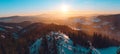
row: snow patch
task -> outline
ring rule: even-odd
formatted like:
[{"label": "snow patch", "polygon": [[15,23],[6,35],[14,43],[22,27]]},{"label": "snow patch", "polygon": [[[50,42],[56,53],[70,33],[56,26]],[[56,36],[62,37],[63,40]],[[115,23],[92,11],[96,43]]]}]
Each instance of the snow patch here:
[{"label": "snow patch", "polygon": [[100,22],[102,20],[98,18],[94,18],[93,20],[92,18],[92,22]]},{"label": "snow patch", "polygon": [[43,39],[38,39],[29,47],[30,51],[30,54],[39,54],[39,49],[41,44],[41,40]]},{"label": "snow patch", "polygon": [[3,39],[6,38],[4,35],[1,35],[1,36]]}]

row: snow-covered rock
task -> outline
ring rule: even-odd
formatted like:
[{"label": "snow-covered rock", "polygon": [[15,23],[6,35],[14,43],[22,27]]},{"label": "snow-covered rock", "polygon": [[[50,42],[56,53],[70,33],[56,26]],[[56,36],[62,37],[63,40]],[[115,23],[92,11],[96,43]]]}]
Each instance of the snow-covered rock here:
[{"label": "snow-covered rock", "polygon": [[[78,44],[74,45],[73,46],[73,41],[69,38],[70,37],[66,35],[61,32],[51,32],[45,36],[44,37],[46,37],[47,43],[49,45],[45,45],[48,47],[47,51],[49,51],[49,54],[54,54],[54,50],[57,50],[57,53],[60,54],[86,54],[90,53],[95,54],[116,54],[118,48],[116,47],[112,47],[100,49],[95,48],[89,40],[88,42],[90,47],[88,48],[82,46]],[[30,48],[30,53],[33,54],[35,53],[33,52],[37,52],[34,54],[37,54],[39,49],[39,48],[43,47],[41,45],[42,42],[45,43],[41,40],[43,40],[43,37],[41,37],[41,39],[37,39],[30,47],[29,50]]]},{"label": "snow-covered rock", "polygon": [[98,26],[93,26],[93,28],[101,28],[101,26],[97,25]]},{"label": "snow-covered rock", "polygon": [[30,53],[31,54],[39,54],[39,49],[41,44],[41,40],[43,39],[38,39],[29,47]]},{"label": "snow-covered rock", "polygon": [[[73,45],[72,47],[73,43],[71,39],[70,41],[70,38],[66,35],[62,33],[58,32],[51,32],[50,35],[46,35],[48,36],[48,39],[52,40],[54,39],[50,37],[55,37],[55,39],[57,42],[57,46],[59,54],[73,54]],[[52,45],[51,41],[50,43],[49,41],[49,45]]]},{"label": "snow-covered rock", "polygon": [[6,38],[5,35],[1,35],[1,36],[3,39]]},{"label": "snow-covered rock", "polygon": [[92,22],[98,22],[102,21],[98,18],[94,18],[93,20],[92,18]]},{"label": "snow-covered rock", "polygon": [[117,51],[118,47],[109,47],[110,48],[97,49],[99,50],[101,54],[117,54]]},{"label": "snow-covered rock", "polygon": [[18,29],[22,29],[22,27],[20,26],[16,26]]},{"label": "snow-covered rock", "polygon": [[6,27],[4,28],[13,29],[13,27],[8,26],[4,26]]}]

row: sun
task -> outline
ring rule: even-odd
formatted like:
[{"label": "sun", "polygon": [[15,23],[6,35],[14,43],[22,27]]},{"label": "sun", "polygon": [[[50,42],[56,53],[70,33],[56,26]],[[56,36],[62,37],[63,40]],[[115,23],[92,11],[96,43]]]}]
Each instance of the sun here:
[{"label": "sun", "polygon": [[62,5],[61,6],[61,11],[65,13],[67,13],[69,10],[69,6],[64,4]]}]

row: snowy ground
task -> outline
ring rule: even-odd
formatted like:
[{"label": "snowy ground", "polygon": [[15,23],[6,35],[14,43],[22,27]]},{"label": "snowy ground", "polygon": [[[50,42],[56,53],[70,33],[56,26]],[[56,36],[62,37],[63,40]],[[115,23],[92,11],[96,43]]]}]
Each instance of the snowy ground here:
[{"label": "snowy ground", "polygon": [[[54,41],[53,38],[54,36],[57,42],[57,44],[56,42],[59,54],[88,54],[88,52],[92,52],[92,54],[117,54],[118,47],[112,47],[100,49],[93,48],[95,47],[91,45],[93,44],[90,42],[90,47],[88,48],[83,47],[77,44],[76,46],[73,46],[73,41],[66,35],[62,33],[58,32],[51,32],[50,34],[46,35],[49,41],[48,44],[48,46],[52,47],[50,46],[54,44],[53,43],[52,41]],[[33,49],[34,45],[37,45],[36,48],[37,51],[39,47],[40,49],[40,46],[38,46],[41,42],[42,41],[38,41],[39,39],[32,45],[33,47],[29,49],[32,49],[30,50],[34,49],[34,48]],[[34,51],[36,50],[32,50]],[[36,43],[37,44],[35,44],[35,43]],[[39,43],[39,44],[38,45],[38,43]],[[91,50],[93,51],[90,51]]]}]

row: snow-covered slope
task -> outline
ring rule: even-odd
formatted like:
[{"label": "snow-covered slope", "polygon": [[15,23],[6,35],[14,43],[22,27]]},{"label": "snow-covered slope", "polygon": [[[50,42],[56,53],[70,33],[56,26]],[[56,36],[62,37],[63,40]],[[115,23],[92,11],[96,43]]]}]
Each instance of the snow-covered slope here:
[{"label": "snow-covered slope", "polygon": [[75,45],[74,46],[73,41],[69,38],[70,37],[60,32],[51,32],[47,35],[46,35],[48,42],[48,47],[51,52],[52,51],[54,50],[50,50],[51,48],[53,47],[51,46],[56,47],[52,45],[54,45],[54,41],[55,41],[58,52],[58,54],[86,54],[90,53],[95,54],[115,54],[117,51],[118,47],[113,47],[101,49],[97,49],[93,47],[95,46],[92,46],[92,44],[89,40],[88,42],[90,46],[89,48],[83,47],[80,45],[79,44]]},{"label": "snow-covered slope", "polygon": [[[70,38],[64,34],[63,33],[55,32],[51,32],[50,36],[49,34],[48,37],[49,40],[54,40],[52,39],[54,38],[50,39],[52,38],[50,37],[54,37],[57,43],[57,46],[59,54],[73,54],[73,45],[72,47],[73,43],[71,39],[70,41]],[[51,43],[50,41],[49,43]]]}]

